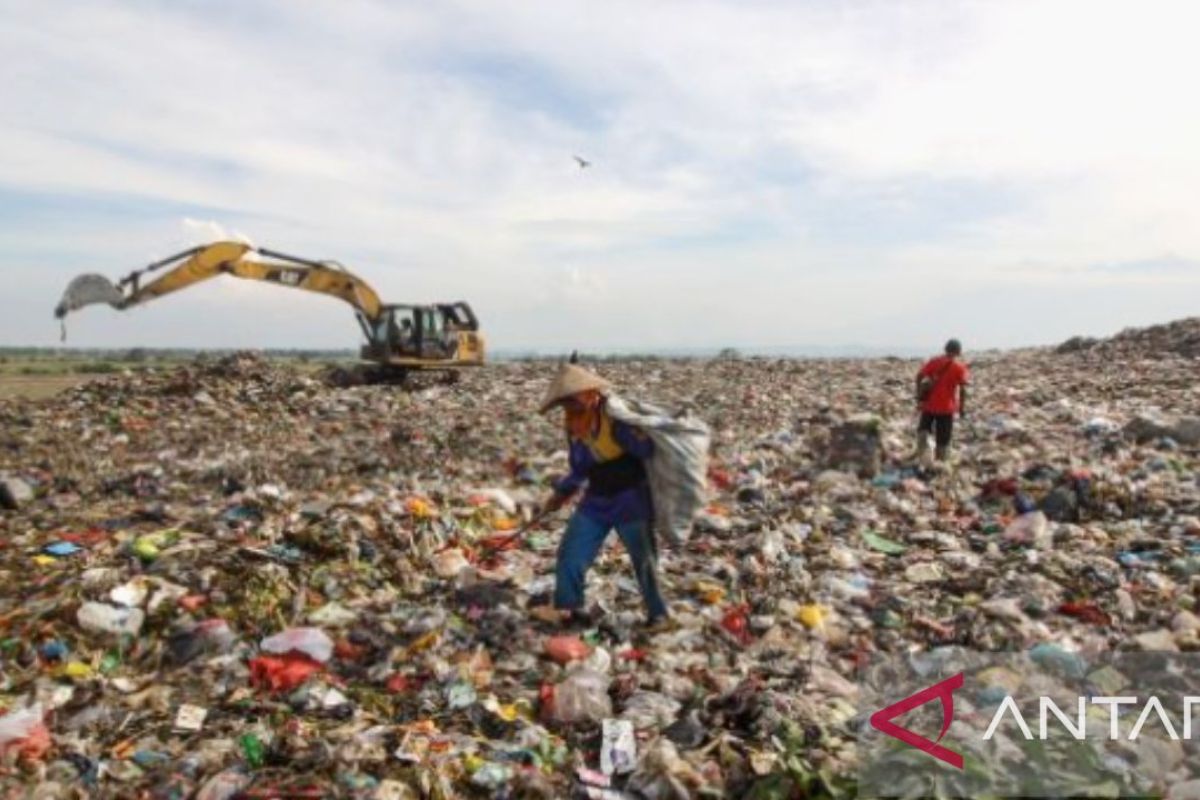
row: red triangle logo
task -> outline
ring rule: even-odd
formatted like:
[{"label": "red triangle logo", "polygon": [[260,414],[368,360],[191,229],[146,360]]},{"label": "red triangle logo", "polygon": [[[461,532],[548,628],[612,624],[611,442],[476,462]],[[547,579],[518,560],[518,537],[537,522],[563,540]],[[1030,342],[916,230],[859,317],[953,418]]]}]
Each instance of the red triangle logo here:
[{"label": "red triangle logo", "polygon": [[[962,755],[939,744],[953,720],[953,692],[964,685],[964,676],[962,672],[918,692],[873,714],[869,721],[873,728],[904,743],[921,750],[958,769],[963,769],[964,763]],[[943,725],[937,740],[932,741],[890,721],[935,699],[941,702],[943,714]]]}]

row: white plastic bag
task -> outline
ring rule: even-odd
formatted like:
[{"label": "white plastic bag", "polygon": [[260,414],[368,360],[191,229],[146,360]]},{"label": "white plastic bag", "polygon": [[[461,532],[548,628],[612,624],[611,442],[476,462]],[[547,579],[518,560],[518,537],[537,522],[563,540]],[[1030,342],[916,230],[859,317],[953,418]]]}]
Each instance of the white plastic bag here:
[{"label": "white plastic bag", "polygon": [[597,722],[612,716],[612,704],[608,694],[610,681],[607,676],[590,669],[583,668],[574,671],[555,687],[553,711],[553,717],[558,721],[564,723]]},{"label": "white plastic bag", "polygon": [[334,646],[332,639],[321,629],[309,627],[291,628],[263,640],[260,645],[262,650],[269,653],[282,654],[295,651],[305,654],[315,661],[323,663],[331,658]]}]

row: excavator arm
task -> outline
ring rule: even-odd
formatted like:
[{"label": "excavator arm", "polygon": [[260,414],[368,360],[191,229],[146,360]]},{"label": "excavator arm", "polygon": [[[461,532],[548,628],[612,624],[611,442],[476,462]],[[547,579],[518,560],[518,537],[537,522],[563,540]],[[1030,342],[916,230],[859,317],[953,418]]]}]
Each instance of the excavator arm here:
[{"label": "excavator arm", "polygon": [[[177,291],[222,274],[250,280],[263,281],[333,296],[352,305],[367,324],[378,319],[382,311],[382,302],[373,288],[361,279],[338,265],[299,258],[238,242],[219,242],[187,250],[130,273],[114,285],[100,275],[83,275],[72,282],[54,314],[62,319],[69,312],[94,303],[107,303],[122,310]],[[145,280],[154,273],[165,269],[166,273]]]},{"label": "excavator arm", "polygon": [[[367,340],[360,353],[362,359],[376,363],[385,373],[402,374],[410,370],[443,370],[484,364],[484,344],[474,313],[466,303],[422,305],[384,305],[375,290],[363,280],[336,263],[309,260],[238,242],[219,242],[193,248],[133,271],[115,283],[100,274],[81,274],[69,284],[54,314],[61,320],[72,311],[96,304],[107,304],[118,309],[125,309],[176,292],[223,274],[243,279],[261,281],[337,297],[355,308],[357,320]],[[65,322],[61,333],[65,342]]]}]

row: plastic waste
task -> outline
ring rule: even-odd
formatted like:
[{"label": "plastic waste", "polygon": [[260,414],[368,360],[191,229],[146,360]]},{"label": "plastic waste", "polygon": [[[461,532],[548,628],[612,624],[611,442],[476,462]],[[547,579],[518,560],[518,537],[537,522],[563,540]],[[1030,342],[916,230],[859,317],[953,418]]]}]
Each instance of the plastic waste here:
[{"label": "plastic waste", "polygon": [[0,718],[0,756],[16,752],[21,759],[38,760],[50,749],[51,743],[49,732],[44,723],[44,713],[42,705],[37,702],[30,707],[10,712]]},{"label": "plastic waste", "polygon": [[[956,429],[950,465],[928,471],[908,458],[913,452],[912,360],[622,359],[595,365],[624,392],[691,408],[713,428],[706,509],[685,546],[660,550],[659,580],[673,615],[668,625],[644,629],[645,609],[618,537],[609,537],[588,577],[585,599],[601,613],[581,631],[532,610],[553,605],[555,555],[570,510],[539,520],[516,546],[492,553],[485,543],[523,523],[568,465],[560,419],[532,415],[549,370],[538,361],[497,363],[445,385],[414,374],[408,387],[330,387],[319,370],[246,354],[141,364],[35,401],[0,396],[0,488],[18,478],[28,491],[14,509],[0,495],[0,568],[11,591],[0,600],[1,650],[8,713],[41,702],[48,762],[3,775],[4,790],[17,795],[84,793],[171,798],[211,795],[302,797],[778,797],[821,793],[855,775],[855,666],[881,653],[922,655],[960,644],[994,652],[1030,652],[1046,677],[1080,673],[1087,654],[1107,649],[1200,651],[1200,452],[1184,441],[1195,406],[1195,361],[1172,354],[1200,343],[1200,324],[1105,342],[1060,357],[1047,350],[983,355],[968,416]],[[848,437],[839,471],[826,470],[831,433],[867,409],[878,417],[879,472],[862,478]],[[635,769],[604,776],[605,754],[627,726],[635,730]],[[208,710],[198,730],[173,730],[184,705]],[[1087,689],[1120,696],[1129,686],[1086,671]],[[1001,674],[962,702],[996,701],[1007,684]],[[546,642],[561,635],[580,658],[552,659]],[[1183,758],[1169,780],[1200,777],[1190,758]],[[302,629],[313,630],[272,650],[258,644]]]},{"label": "plastic waste", "polygon": [[600,762],[601,770],[605,775],[624,774],[633,770],[637,763],[637,744],[633,723],[627,720],[603,719],[602,724],[602,740]]},{"label": "plastic waste", "polygon": [[224,619],[209,619],[190,626],[170,636],[167,641],[167,647],[172,661],[177,664],[185,664],[204,654],[223,654],[229,652],[236,642],[236,635]]},{"label": "plastic waste", "polygon": [[188,704],[183,704],[179,709],[174,722],[174,728],[177,730],[195,732],[201,729],[207,716],[207,709],[202,707]]},{"label": "plastic waste", "polygon": [[268,637],[261,642],[260,646],[263,651],[268,653],[285,654],[294,652],[303,654],[314,661],[324,663],[332,657],[334,646],[333,640],[323,631],[317,628],[302,627],[288,629],[278,634]]},{"label": "plastic waste", "polygon": [[1028,545],[1041,549],[1049,546],[1050,540],[1049,523],[1044,513],[1040,511],[1035,511],[1018,516],[1004,531],[1003,538],[1009,543],[1021,545]]},{"label": "plastic waste", "polygon": [[243,758],[248,766],[256,769],[262,767],[264,763],[266,750],[264,745],[257,735],[252,733],[243,735],[238,738],[238,744],[241,750]]},{"label": "plastic waste", "polygon": [[579,669],[571,673],[553,688],[551,718],[558,722],[572,724],[589,722],[596,723],[612,715],[612,703],[608,693],[610,679],[605,675],[586,669]]},{"label": "plastic waste", "polygon": [[438,577],[445,579],[450,579],[455,577],[465,570],[470,568],[470,563],[461,549],[452,548],[440,552],[435,556],[433,567]]},{"label": "plastic waste", "polygon": [[324,669],[323,665],[301,653],[290,652],[283,656],[262,656],[250,660],[249,665],[251,684],[259,688],[264,688],[274,692],[283,692],[293,690]]},{"label": "plastic waste", "polygon": [[592,648],[575,636],[560,635],[550,637],[545,641],[544,650],[547,656],[558,663],[565,664],[574,661],[586,659],[592,653]]},{"label": "plastic waste", "polygon": [[636,729],[641,730],[649,729],[658,730],[670,725],[676,718],[681,706],[677,700],[659,693],[646,691],[635,692],[625,703],[620,718],[631,722]]},{"label": "plastic waste", "polygon": [[80,607],[76,617],[80,626],[87,631],[110,634],[138,635],[145,621],[145,612],[136,608],[120,608],[97,602],[87,602]]},{"label": "plastic waste", "polygon": [[195,800],[232,800],[240,793],[250,785],[252,779],[249,775],[235,770],[229,769],[215,774],[204,783],[195,796]]},{"label": "plastic waste", "polygon": [[750,631],[748,615],[749,607],[744,604],[728,609],[721,618],[720,625],[726,631],[738,642],[744,646],[750,644],[753,640],[753,635]]}]

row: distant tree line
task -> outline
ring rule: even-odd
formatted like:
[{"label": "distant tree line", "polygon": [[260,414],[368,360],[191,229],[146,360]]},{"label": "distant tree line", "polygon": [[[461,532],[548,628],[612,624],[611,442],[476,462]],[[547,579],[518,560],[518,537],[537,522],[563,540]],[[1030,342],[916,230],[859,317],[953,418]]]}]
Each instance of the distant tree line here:
[{"label": "distant tree line", "polygon": [[[238,352],[238,349],[166,348],[67,348],[45,347],[0,347],[0,357],[4,362],[22,360],[102,360],[110,362],[141,363],[156,361],[175,361],[193,358],[200,355],[220,356]],[[350,350],[286,349],[260,349],[253,351],[270,358],[299,360],[303,361],[352,358],[358,354]]]}]

